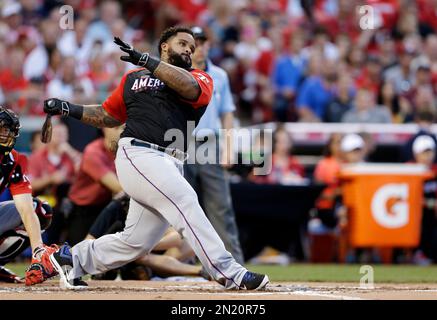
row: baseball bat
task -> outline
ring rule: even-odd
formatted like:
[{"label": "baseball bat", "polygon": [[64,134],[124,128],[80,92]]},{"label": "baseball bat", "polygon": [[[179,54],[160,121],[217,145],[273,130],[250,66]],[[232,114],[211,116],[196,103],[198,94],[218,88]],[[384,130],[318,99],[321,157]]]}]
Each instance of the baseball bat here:
[{"label": "baseball bat", "polygon": [[45,143],[49,143],[51,141],[52,133],[52,129],[51,114],[47,114],[45,121],[42,128],[41,137],[41,142]]}]

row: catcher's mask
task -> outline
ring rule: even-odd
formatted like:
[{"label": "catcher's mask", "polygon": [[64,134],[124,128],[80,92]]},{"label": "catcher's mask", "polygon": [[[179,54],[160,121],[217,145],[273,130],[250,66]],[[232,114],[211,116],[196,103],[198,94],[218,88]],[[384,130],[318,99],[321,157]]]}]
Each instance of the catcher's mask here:
[{"label": "catcher's mask", "polygon": [[11,152],[15,144],[16,139],[19,135],[20,124],[18,116],[11,110],[0,106],[0,154],[5,155]]}]

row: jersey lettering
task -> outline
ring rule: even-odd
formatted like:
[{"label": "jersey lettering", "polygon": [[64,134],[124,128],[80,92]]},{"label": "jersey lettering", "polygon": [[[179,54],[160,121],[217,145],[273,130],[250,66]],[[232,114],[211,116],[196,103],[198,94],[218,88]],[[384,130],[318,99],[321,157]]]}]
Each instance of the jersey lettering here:
[{"label": "jersey lettering", "polygon": [[164,85],[164,83],[160,80],[156,78],[145,77],[147,78],[136,79],[133,84],[130,90],[137,91],[143,88],[162,88]]}]

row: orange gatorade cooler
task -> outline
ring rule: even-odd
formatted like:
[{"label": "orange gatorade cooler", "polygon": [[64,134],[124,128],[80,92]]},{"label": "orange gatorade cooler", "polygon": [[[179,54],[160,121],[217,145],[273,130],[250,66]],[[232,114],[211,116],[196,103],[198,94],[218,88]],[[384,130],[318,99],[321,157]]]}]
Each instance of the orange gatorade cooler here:
[{"label": "orange gatorade cooler", "polygon": [[348,243],[353,247],[416,247],[419,243],[421,228],[423,192],[423,181],[432,176],[425,166],[417,164],[365,164],[345,165],[341,171],[342,187],[344,203],[348,209]]}]

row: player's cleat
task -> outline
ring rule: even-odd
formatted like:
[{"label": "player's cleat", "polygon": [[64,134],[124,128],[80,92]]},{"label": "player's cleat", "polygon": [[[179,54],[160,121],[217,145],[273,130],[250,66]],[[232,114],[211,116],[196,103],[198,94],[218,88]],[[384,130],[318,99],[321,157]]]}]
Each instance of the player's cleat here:
[{"label": "player's cleat", "polygon": [[74,286],[70,289],[79,290],[83,290],[88,288],[88,284],[80,278],[76,278],[72,280],[72,286]]},{"label": "player's cleat", "polygon": [[7,283],[23,283],[24,281],[10,270],[2,266],[0,266],[0,282]]},{"label": "player's cleat", "polygon": [[58,274],[57,270],[54,268],[50,261],[49,256],[60,248],[54,244],[50,246],[44,245],[40,248],[36,250],[33,256],[32,261],[30,266],[27,270],[25,274],[25,282],[26,286],[29,286],[41,283],[48,279],[52,278]]},{"label": "player's cleat", "polygon": [[63,289],[77,290],[81,290],[85,289],[89,286],[83,281],[80,278],[70,279],[69,274],[73,267],[72,256],[71,257],[70,246],[67,244],[65,244],[56,251],[50,255],[50,261],[55,269],[57,270],[60,276],[60,287]]},{"label": "player's cleat", "polygon": [[240,285],[240,289],[245,290],[264,290],[269,282],[269,279],[267,275],[260,274],[248,271],[247,271],[243,277],[243,278]]},{"label": "player's cleat", "polygon": [[94,275],[91,276],[91,279],[94,280],[114,280],[117,278],[118,274],[118,269],[114,269],[116,270],[109,270],[109,271]]}]

